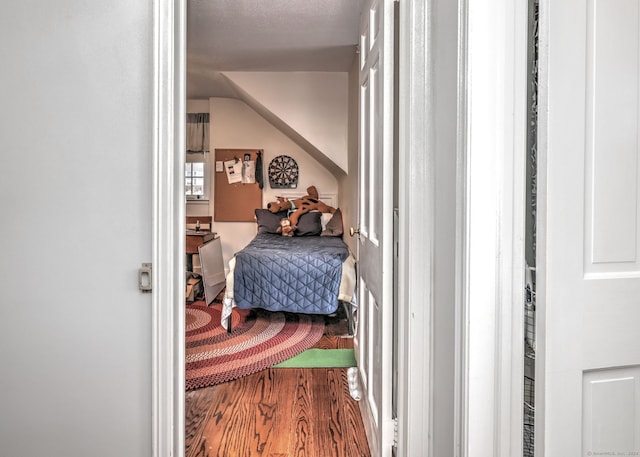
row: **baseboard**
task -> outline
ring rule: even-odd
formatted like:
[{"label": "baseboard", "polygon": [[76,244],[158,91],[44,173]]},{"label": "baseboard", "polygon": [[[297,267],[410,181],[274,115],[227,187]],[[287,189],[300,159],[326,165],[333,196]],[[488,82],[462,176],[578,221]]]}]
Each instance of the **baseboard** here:
[{"label": "baseboard", "polygon": [[363,384],[359,374],[362,395],[362,399],[358,402],[366,435],[371,457],[380,457],[380,450],[378,447],[378,441],[376,432],[375,421],[372,411],[368,402],[368,393]]}]

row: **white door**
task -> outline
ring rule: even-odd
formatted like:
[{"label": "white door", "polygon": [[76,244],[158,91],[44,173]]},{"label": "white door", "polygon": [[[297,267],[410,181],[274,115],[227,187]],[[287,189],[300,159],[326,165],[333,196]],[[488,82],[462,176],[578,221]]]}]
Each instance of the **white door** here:
[{"label": "white door", "polygon": [[640,450],[640,246],[640,2],[636,0],[547,0],[542,3],[541,50],[543,101],[541,128],[546,127],[546,166],[541,175],[542,182],[546,177],[546,221],[542,220],[540,246],[543,257],[539,259],[541,288],[541,345],[538,350],[544,370],[535,380],[544,387],[543,402],[538,401],[536,431],[537,456],[639,455]]},{"label": "white door", "polygon": [[371,0],[364,9],[361,22],[360,57],[360,144],[359,269],[358,303],[359,309],[358,330],[355,343],[361,377],[363,382],[365,419],[373,456],[390,456],[393,433],[391,418],[391,390],[392,282],[392,260],[393,212],[392,208],[393,146],[393,0]]},{"label": "white door", "polygon": [[152,261],[153,88],[153,3],[116,0],[101,2],[30,0],[4,3],[0,23],[0,193],[0,452],[7,456],[152,456],[151,295],[138,291],[137,271],[142,262]]}]

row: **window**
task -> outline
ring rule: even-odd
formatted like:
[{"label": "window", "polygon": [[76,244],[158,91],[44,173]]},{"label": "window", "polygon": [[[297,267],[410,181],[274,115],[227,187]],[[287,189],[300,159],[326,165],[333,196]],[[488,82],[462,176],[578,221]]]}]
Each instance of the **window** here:
[{"label": "window", "polygon": [[209,200],[209,182],[208,163],[205,154],[193,154],[187,153],[187,161],[185,164],[185,192],[187,200],[191,201],[196,200],[200,200],[205,201]]},{"label": "window", "polygon": [[192,201],[200,200],[205,201],[209,200],[209,176],[210,176],[208,163],[209,139],[209,113],[188,113],[186,127],[186,152],[185,175],[185,192],[187,200]]}]

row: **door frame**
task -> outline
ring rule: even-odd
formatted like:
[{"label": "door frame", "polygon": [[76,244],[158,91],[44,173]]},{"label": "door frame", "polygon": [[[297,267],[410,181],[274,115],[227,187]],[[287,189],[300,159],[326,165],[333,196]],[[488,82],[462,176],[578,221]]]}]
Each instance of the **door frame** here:
[{"label": "door frame", "polygon": [[185,330],[184,299],[185,248],[184,243],[185,215],[184,187],[186,86],[186,0],[153,0],[154,25],[153,144],[153,187],[152,308],[152,457],[184,456],[184,411],[185,397],[184,368],[185,364],[184,347]]},{"label": "door frame", "polygon": [[[400,3],[400,31],[399,224],[399,378],[398,455],[491,455],[508,457],[522,453],[523,351],[523,310],[512,303],[524,303],[524,222],[525,200],[527,2],[502,0],[490,7],[475,0],[459,0],[454,10],[445,11],[448,2],[408,0]],[[447,70],[446,53],[447,25],[457,27],[456,71]],[[455,334],[453,354],[442,352],[442,336],[437,337],[440,326],[450,326]],[[447,160],[455,160],[455,182],[451,185],[438,178]],[[453,148],[447,141],[443,116],[450,116],[451,105],[455,107]],[[455,195],[453,216],[441,208],[451,201],[442,195],[450,191]],[[457,93],[443,93],[443,80],[457,80]],[[450,301],[456,315],[446,316],[441,304]],[[454,252],[438,253],[453,236]],[[447,256],[455,258],[453,269],[447,262]],[[446,24],[453,14],[458,23]],[[450,438],[450,449],[441,441]],[[445,371],[448,362],[454,371]],[[437,421],[451,425],[438,427]]]},{"label": "door frame", "polygon": [[522,455],[524,379],[524,347],[525,221],[527,77],[527,0],[498,0],[490,5],[477,0],[460,0],[459,80],[459,203],[458,275],[456,314],[456,393],[455,429],[456,456],[485,455],[504,457]]},{"label": "door frame", "polygon": [[[428,62],[430,50],[427,38],[429,24],[427,18],[430,3],[419,0],[400,2],[399,22],[398,115],[398,267],[397,352],[394,356],[398,358],[397,407],[398,421],[397,446],[398,456],[421,455],[433,456],[433,418],[432,409],[434,393],[433,346],[433,251],[435,208],[433,178],[432,114],[430,109],[432,77]],[[415,236],[418,227],[423,236]],[[421,211],[409,211],[412,206]],[[421,283],[425,287],[415,287]]]},{"label": "door frame", "polygon": [[[456,53],[455,14],[458,4],[445,0],[409,0],[400,2],[399,23],[398,118],[398,326],[398,390],[397,447],[399,456],[427,455],[453,455],[454,373],[453,355],[454,299],[455,272],[453,257],[455,253],[456,159],[456,64],[445,57],[448,52]],[[452,81],[451,85],[436,93],[435,84],[444,81]]]},{"label": "door frame", "polygon": [[[526,1],[499,0],[492,9],[474,0],[458,0],[458,97],[450,102],[457,106],[455,305],[455,371],[453,433],[454,456],[474,454],[512,456],[522,450],[522,356],[523,321],[520,310],[510,308],[509,303],[523,303],[524,285],[524,158],[515,160],[511,151],[525,144],[526,91],[517,90],[526,79],[526,11]],[[433,102],[433,57],[438,51],[429,35],[435,32],[429,18],[439,0],[408,0],[400,4],[401,49],[400,64],[400,163],[411,164],[415,174],[400,166],[399,281],[399,321],[400,338],[398,444],[399,455],[434,454],[434,386],[441,375],[433,370],[437,355],[433,342],[435,324],[433,281],[424,282],[425,277],[433,279],[436,234],[433,225],[437,201],[433,182],[435,165]],[[184,456],[184,316],[180,304],[184,293],[184,214],[183,180],[186,79],[186,0],[154,0],[154,120],[154,187],[153,230],[152,415],[153,457]],[[484,82],[475,72],[481,59],[488,59],[501,84],[492,85],[489,91],[473,90]],[[489,280],[493,287],[488,301],[476,299],[473,278]],[[474,158],[487,150],[495,168],[483,176],[481,163]],[[480,233],[495,241],[487,248],[474,237]],[[473,260],[484,254],[495,260],[488,265]],[[486,351],[471,350],[484,337]],[[478,132],[503,132],[490,139]],[[473,395],[484,386],[488,396]],[[425,211],[410,211],[417,205]],[[422,289],[408,285],[426,284]]]}]

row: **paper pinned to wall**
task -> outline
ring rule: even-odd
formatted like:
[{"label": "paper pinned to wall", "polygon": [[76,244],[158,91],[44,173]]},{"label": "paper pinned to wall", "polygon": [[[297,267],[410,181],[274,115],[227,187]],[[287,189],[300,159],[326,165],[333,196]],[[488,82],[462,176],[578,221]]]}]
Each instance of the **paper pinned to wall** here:
[{"label": "paper pinned to wall", "polygon": [[226,172],[229,185],[230,184],[242,182],[242,161],[238,160],[229,160],[224,162]]},{"label": "paper pinned to wall", "polygon": [[256,182],[255,179],[255,161],[248,160],[244,161],[242,171],[242,183],[248,184],[252,184]]}]

